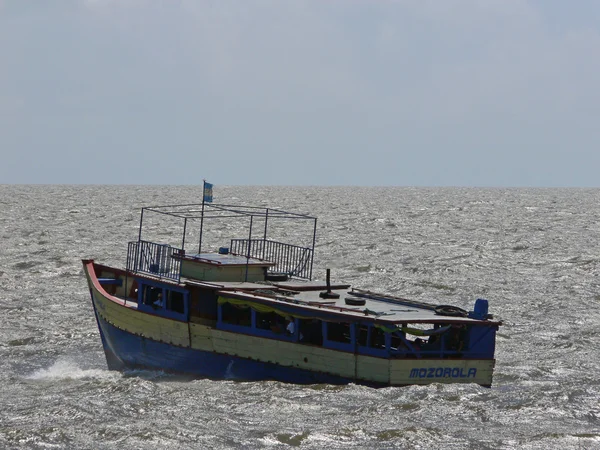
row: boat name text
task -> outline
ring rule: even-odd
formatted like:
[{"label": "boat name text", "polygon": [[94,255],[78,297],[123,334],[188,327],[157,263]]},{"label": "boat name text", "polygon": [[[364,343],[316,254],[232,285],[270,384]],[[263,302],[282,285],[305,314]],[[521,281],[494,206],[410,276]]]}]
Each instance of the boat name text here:
[{"label": "boat name text", "polygon": [[410,371],[410,378],[476,378],[477,369],[475,368],[466,369],[462,368],[445,368],[439,367],[437,368],[415,368]]}]

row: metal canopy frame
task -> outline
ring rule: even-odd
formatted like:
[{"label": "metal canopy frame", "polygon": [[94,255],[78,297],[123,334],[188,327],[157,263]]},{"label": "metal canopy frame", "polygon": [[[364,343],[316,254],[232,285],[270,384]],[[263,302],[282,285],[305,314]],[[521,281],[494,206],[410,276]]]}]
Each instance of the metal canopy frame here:
[{"label": "metal canopy frame", "polygon": [[[224,215],[209,215],[206,211],[202,212],[202,207],[222,211],[231,212],[232,215],[226,217],[253,216],[269,216],[274,214],[280,217],[316,220],[316,217],[310,216],[305,214],[286,211],[280,209],[243,205],[233,205],[217,204],[212,203],[196,204],[166,205],[161,206],[143,207],[142,211],[146,210],[181,218],[194,219],[198,219],[214,217],[222,218]],[[201,208],[199,209],[188,209],[190,208]],[[182,208],[188,208],[186,211]]]},{"label": "metal canopy frame", "polygon": [[[287,211],[280,209],[255,206],[223,204],[217,204],[210,202],[201,203],[142,207],[138,237],[138,242],[141,243],[144,223],[144,215],[148,213],[156,213],[184,220],[181,244],[181,250],[184,250],[186,233],[189,221],[200,221],[200,229],[198,247],[198,253],[202,253],[202,243],[204,220],[217,219],[242,219],[247,218],[249,222],[248,227],[247,248],[244,256],[251,259],[251,246],[254,241],[263,241],[263,253],[266,246],[269,221],[285,219],[312,221],[312,243],[310,247],[296,245],[284,243],[278,243],[282,245],[296,247],[310,250],[310,257],[308,271],[308,278],[312,280],[312,272],[316,234],[317,218],[306,214]],[[264,220],[264,228],[261,238],[253,240],[254,218]]]}]

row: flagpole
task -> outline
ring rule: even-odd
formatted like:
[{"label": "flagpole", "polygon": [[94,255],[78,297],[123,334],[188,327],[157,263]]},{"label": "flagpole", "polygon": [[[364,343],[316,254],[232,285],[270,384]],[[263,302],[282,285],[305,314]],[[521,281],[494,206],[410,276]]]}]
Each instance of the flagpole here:
[{"label": "flagpole", "polygon": [[198,254],[201,254],[202,237],[203,231],[204,211],[205,203],[205,192],[206,182],[207,181],[203,180],[202,202],[201,220],[200,231],[199,241]]}]

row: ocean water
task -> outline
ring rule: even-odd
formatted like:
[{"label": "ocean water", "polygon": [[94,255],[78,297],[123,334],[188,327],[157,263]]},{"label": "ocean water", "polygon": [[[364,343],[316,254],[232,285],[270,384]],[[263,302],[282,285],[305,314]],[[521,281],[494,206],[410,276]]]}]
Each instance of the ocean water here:
[{"label": "ocean water", "polygon": [[252,187],[214,186],[216,203],[244,202],[303,212],[318,216],[315,276],[324,279],[326,267],[332,270],[332,279],[351,282],[355,286],[426,301],[471,308],[476,298],[488,298],[491,312],[504,323],[498,335],[494,384],[489,390],[475,385],[435,385],[376,389],[351,384],[303,386],[273,382],[245,382],[177,379],[161,372],[116,373],[107,370],[80,260],[86,258],[121,266],[125,264],[127,241],[136,240],[140,206],[200,202],[201,186],[30,186],[0,185],[0,448],[155,449],[260,449],[264,448],[343,449],[585,449],[600,448],[600,242],[600,189],[496,189],[365,187]]}]

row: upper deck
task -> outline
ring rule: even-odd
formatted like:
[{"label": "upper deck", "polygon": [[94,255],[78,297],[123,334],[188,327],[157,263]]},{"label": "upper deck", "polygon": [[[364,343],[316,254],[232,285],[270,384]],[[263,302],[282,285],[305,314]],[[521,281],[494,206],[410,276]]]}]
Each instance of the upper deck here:
[{"label": "upper deck", "polygon": [[[260,282],[256,283],[231,281],[211,282],[187,279],[181,281],[188,285],[203,287],[217,291],[222,297],[235,299],[250,306],[257,303],[269,305],[277,309],[301,309],[307,312],[312,310],[318,315],[328,315],[352,317],[364,321],[374,321],[392,324],[409,323],[445,323],[463,324],[476,323],[497,326],[499,322],[490,321],[487,315],[447,306],[441,308],[436,305],[420,302],[354,288],[346,284],[332,283],[328,286],[324,282],[296,280],[270,283]],[[333,293],[327,298],[323,298],[322,293]]]}]

